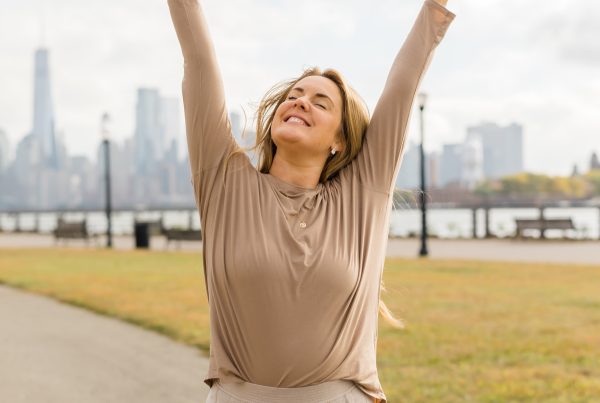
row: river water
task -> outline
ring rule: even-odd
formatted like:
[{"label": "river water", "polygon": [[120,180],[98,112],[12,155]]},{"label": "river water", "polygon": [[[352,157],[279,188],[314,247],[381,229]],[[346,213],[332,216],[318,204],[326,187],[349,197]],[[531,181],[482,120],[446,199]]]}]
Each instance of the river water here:
[{"label": "river water", "polygon": [[[190,224],[193,229],[201,228],[197,211],[174,210],[165,212],[121,212],[113,213],[112,225],[114,234],[131,234],[133,230],[134,216],[139,220],[158,220],[162,215],[165,228],[177,227],[188,228]],[[444,238],[472,238],[472,211],[468,209],[427,209],[428,234]],[[548,218],[572,218],[576,229],[564,233],[571,238],[588,239],[600,239],[599,208],[545,208],[544,215]],[[512,236],[516,231],[515,218],[539,218],[539,210],[535,208],[491,208],[489,217],[491,234],[501,237]],[[403,237],[420,233],[421,221],[421,213],[419,209],[393,209],[390,220],[390,235]],[[68,213],[63,216],[67,220],[79,220],[87,217],[88,230],[93,233],[106,232],[107,222],[104,213],[100,212],[87,213]],[[56,227],[57,213],[42,213],[37,216],[39,232],[49,233]],[[29,230],[35,228],[36,214],[22,213],[19,219],[19,225],[22,230]],[[13,231],[16,227],[16,219],[14,215],[0,213],[0,227],[5,231]],[[484,222],[485,211],[480,208],[477,213],[477,235],[482,238],[485,233]],[[563,231],[555,230],[546,230],[546,238],[557,238],[563,236]],[[532,235],[537,236],[537,232],[532,230]]]}]

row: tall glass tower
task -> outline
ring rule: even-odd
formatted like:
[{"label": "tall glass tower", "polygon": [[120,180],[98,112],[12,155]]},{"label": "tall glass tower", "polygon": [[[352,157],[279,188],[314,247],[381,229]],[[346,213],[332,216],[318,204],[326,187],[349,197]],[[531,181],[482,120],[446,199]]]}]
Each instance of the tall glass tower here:
[{"label": "tall glass tower", "polygon": [[48,50],[44,48],[36,49],[35,56],[34,81],[34,93],[33,136],[37,139],[40,146],[40,155],[42,163],[47,167],[52,168],[57,168],[58,164],[57,147],[55,135],[55,129],[53,105],[50,88],[50,79],[48,59]]}]

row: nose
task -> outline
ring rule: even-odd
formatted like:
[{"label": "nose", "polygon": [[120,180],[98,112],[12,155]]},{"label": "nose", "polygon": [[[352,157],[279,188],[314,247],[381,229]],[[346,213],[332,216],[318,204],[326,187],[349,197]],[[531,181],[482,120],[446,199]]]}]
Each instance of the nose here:
[{"label": "nose", "polygon": [[295,107],[299,107],[303,110],[307,110],[308,108],[307,102],[305,101],[304,97],[299,97],[294,100],[294,105]]}]

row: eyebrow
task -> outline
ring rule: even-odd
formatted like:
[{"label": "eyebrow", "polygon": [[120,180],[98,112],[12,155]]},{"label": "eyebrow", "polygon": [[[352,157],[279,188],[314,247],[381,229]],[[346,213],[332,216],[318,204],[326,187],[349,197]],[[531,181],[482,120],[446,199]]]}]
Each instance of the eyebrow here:
[{"label": "eyebrow", "polygon": [[[318,97],[327,99],[332,105],[333,106],[335,106],[335,104],[331,98],[325,94],[321,93],[316,93],[315,96]],[[298,91],[302,93],[304,93],[305,92],[303,88],[301,87],[295,87],[289,92],[294,91]]]}]

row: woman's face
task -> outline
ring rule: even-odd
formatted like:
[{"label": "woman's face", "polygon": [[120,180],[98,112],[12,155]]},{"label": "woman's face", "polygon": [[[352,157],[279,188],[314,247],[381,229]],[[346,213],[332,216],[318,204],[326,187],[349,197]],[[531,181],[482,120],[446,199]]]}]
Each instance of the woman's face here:
[{"label": "woman's face", "polygon": [[340,129],[342,113],[342,101],[340,92],[336,84],[328,78],[320,76],[307,76],[294,85],[287,95],[287,99],[277,108],[271,127],[271,137],[279,151],[282,146],[285,150],[296,154],[300,153],[311,156],[321,155],[327,158],[332,146],[339,152],[344,146],[336,136]]}]

